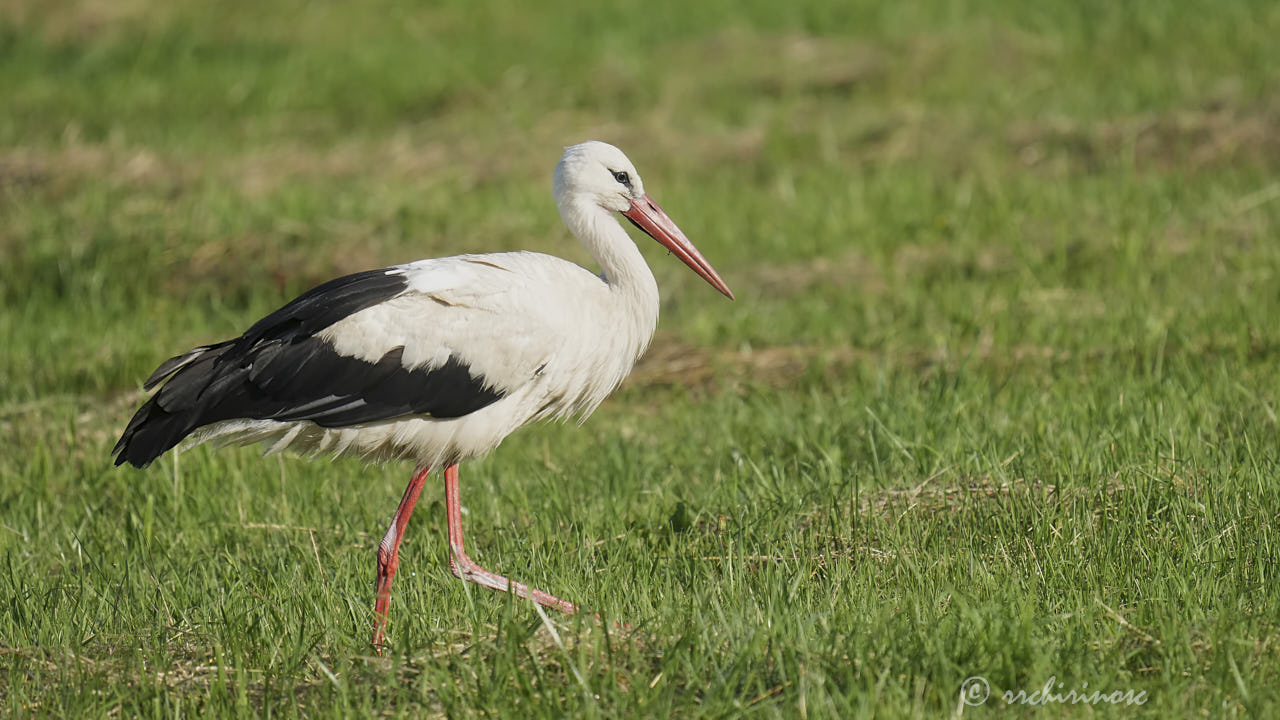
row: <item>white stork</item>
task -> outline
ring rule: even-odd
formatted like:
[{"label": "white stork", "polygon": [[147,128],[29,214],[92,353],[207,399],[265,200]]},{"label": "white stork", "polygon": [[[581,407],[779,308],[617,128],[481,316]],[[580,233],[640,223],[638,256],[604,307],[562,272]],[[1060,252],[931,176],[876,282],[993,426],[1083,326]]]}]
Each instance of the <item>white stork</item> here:
[{"label": "white stork", "polygon": [[617,147],[594,141],[568,147],[554,171],[554,195],[562,220],[601,266],[599,275],[560,258],[531,252],[469,255],[427,260],[341,277],[316,287],[256,323],[238,338],[194,349],[164,362],[145,383],[146,390],[164,384],[134,415],[113,450],[116,463],[144,467],[189,436],[192,442],[269,443],[268,454],[286,449],[310,454],[355,455],[372,460],[411,459],[418,465],[378,549],[373,645],[380,648],[404,530],[431,469],[443,466],[452,572],[460,578],[573,614],[576,605],[480,568],[464,551],[457,463],[491,452],[509,433],[535,420],[588,415],[622,382],[653,337],[659,310],[658,285],[637,247],[611,213],[617,212],[659,242],[725,296],[734,296],[710,264],[647,193],[632,163]]}]

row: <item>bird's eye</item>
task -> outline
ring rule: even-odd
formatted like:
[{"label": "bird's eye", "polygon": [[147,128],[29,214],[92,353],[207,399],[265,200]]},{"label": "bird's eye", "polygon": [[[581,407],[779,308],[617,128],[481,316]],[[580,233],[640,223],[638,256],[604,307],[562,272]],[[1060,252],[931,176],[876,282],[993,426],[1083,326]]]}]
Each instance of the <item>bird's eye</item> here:
[{"label": "bird's eye", "polygon": [[613,174],[614,179],[619,183],[629,188],[632,187],[628,173],[624,171],[614,171]]}]

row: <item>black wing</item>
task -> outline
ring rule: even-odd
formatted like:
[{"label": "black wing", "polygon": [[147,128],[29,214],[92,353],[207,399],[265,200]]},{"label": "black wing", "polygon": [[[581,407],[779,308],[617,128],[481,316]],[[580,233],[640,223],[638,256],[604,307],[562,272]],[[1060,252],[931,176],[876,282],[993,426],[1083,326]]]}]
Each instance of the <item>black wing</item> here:
[{"label": "black wing", "polygon": [[146,389],[165,383],[133,416],[113,451],[116,466],[127,462],[143,468],[196,429],[217,422],[237,419],[308,420],[325,427],[339,427],[422,413],[439,418],[461,417],[495,402],[504,394],[471,374],[469,368],[454,356],[438,367],[405,368],[402,362],[403,346],[390,349],[374,363],[341,354],[316,334],[343,318],[403,293],[407,287],[405,276],[394,271],[375,270],[342,277],[316,287],[256,323],[239,338],[193,350],[165,361],[145,383]]}]

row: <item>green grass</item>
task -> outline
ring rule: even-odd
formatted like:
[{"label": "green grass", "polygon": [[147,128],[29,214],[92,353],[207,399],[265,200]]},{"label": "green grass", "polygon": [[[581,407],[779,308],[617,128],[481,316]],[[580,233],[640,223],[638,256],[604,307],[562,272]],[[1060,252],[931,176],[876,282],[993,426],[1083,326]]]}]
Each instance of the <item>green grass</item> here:
[{"label": "green grass", "polygon": [[[0,3],[0,638],[0,708],[13,716],[125,716],[858,717],[1031,716],[1268,717],[1280,712],[1280,324],[1280,7],[1274,3],[950,2],[540,4],[536,11],[494,2],[89,3]],[[455,582],[447,571],[441,488],[429,487],[404,544],[385,657],[371,654],[373,553],[411,468],[261,457],[256,449],[190,450],[141,472],[111,468],[108,450],[142,396],[138,383],[169,354],[236,334],[296,293],[339,273],[443,254],[529,247],[586,261],[558,224],[548,178],[562,146],[594,136],[625,148],[657,196],[739,295],[728,304],[674,260],[644,243],[665,294],[660,336],[634,378],[586,424],[530,427],[461,472],[470,544],[478,561],[598,610],[604,619],[541,617],[527,605]],[[1040,689],[1052,677],[1069,689],[1146,692],[1144,706],[1006,706],[1000,695]],[[980,674],[994,693],[981,708],[959,705],[961,682]]]}]

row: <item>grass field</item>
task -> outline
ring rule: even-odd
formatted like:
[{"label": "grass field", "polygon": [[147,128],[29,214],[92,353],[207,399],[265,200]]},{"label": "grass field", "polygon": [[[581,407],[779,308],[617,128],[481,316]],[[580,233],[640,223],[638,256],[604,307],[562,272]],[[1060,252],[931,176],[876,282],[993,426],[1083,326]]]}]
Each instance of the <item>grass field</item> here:
[{"label": "grass field", "polygon": [[[497,2],[124,2],[0,0],[0,709],[13,716],[959,717],[1014,716],[1274,717],[1280,710],[1280,76],[1280,6],[1272,2],[1120,3],[1103,0],[872,2],[537,3],[537,11]],[[587,260],[558,223],[549,178],[562,146],[591,137],[615,142],[739,296],[730,304],[647,239],[642,245],[665,293],[659,336],[633,378],[585,424],[530,427],[461,470],[470,544],[478,561],[598,610],[605,619],[541,617],[527,605],[456,582],[447,571],[442,489],[430,485],[404,543],[385,658],[371,654],[373,552],[412,468],[262,457],[258,449],[189,450],[140,472],[112,467],[108,453],[156,363],[192,345],[228,338],[302,290],[337,274],[442,254],[526,248]],[[1130,691],[1143,705],[1019,704],[1050,681],[1054,692]],[[982,706],[961,703],[961,684],[985,677],[992,695]]]}]

